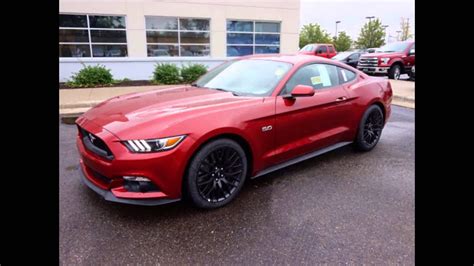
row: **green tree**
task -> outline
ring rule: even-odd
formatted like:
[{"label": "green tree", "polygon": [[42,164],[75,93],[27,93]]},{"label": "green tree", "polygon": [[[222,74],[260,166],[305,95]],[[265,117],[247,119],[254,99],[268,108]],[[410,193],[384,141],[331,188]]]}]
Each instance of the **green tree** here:
[{"label": "green tree", "polygon": [[356,42],[355,43],[357,48],[361,49],[379,47],[385,44],[384,35],[385,37],[385,31],[380,20],[379,19],[375,19],[364,24],[364,25],[361,29],[360,33]]},{"label": "green tree", "polygon": [[333,42],[338,52],[342,51],[346,51],[350,49],[352,44],[352,39],[343,31],[341,32],[339,32],[337,38],[334,38]]},{"label": "green tree", "polygon": [[401,30],[400,41],[405,41],[412,37],[413,36],[410,32],[410,28],[409,21],[408,17],[406,20],[403,18],[401,18]]},{"label": "green tree", "polygon": [[300,33],[300,37],[299,44],[300,48],[304,47],[306,44],[313,43],[331,43],[331,38],[329,34],[325,30],[321,28],[319,24],[315,24],[311,23],[303,26]]}]

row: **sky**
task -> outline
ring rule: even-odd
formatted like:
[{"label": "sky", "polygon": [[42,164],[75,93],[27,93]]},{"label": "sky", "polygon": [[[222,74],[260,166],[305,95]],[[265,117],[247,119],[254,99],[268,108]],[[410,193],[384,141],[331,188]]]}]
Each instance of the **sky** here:
[{"label": "sky", "polygon": [[409,18],[410,28],[410,32],[414,33],[414,0],[322,0],[300,0],[300,27],[306,24],[313,23],[317,23],[333,37],[335,33],[335,21],[342,21],[338,25],[337,32],[345,31],[354,41],[356,39],[362,26],[369,20],[364,17],[370,16],[374,16],[382,21],[382,25],[388,25],[387,31],[387,35],[392,35],[391,40],[395,40],[397,34],[396,31],[400,30],[401,17]]}]

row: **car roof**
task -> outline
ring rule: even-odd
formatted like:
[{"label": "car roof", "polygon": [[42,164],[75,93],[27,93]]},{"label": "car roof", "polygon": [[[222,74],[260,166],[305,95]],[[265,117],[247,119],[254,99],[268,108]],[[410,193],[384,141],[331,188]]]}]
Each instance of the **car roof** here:
[{"label": "car roof", "polygon": [[250,55],[241,57],[238,59],[249,59],[266,60],[270,60],[290,63],[295,65],[306,64],[304,63],[315,62],[322,62],[320,63],[328,62],[335,63],[335,61],[327,58],[312,55],[300,54],[257,54],[253,55]]}]

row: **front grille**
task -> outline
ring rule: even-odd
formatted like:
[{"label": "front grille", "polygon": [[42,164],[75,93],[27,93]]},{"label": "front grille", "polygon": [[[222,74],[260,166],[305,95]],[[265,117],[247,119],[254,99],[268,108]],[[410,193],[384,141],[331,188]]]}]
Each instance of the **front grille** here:
[{"label": "front grille", "polygon": [[378,65],[378,58],[374,57],[371,57],[367,58],[360,58],[358,63],[358,67],[377,67]]},{"label": "front grille", "polygon": [[78,126],[79,132],[80,132],[80,136],[86,149],[100,156],[109,160],[112,160],[114,157],[112,153],[105,143],[105,142],[95,135],[82,128]]}]

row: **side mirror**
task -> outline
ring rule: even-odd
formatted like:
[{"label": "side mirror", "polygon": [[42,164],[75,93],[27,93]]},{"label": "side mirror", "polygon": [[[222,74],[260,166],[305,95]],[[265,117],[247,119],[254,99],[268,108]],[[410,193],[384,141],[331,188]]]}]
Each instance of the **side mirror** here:
[{"label": "side mirror", "polygon": [[299,85],[295,86],[291,93],[291,95],[289,95],[286,97],[285,98],[305,97],[310,97],[314,95],[315,93],[314,88],[310,86],[304,85]]}]

